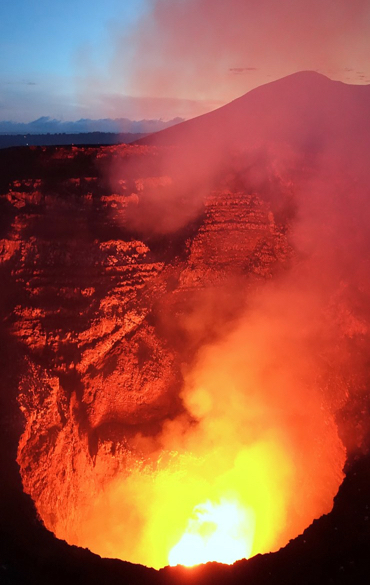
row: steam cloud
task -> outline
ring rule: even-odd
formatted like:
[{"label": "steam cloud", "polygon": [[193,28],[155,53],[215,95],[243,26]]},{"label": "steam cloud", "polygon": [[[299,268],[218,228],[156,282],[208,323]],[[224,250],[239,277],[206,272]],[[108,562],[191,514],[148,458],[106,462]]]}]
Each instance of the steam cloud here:
[{"label": "steam cloud", "polygon": [[[259,283],[252,295],[248,277],[238,283],[246,293],[235,293],[235,310],[230,310],[236,281],[226,282],[227,294],[198,292],[191,309],[175,327],[199,348],[195,360],[186,365],[181,396],[184,408],[175,418],[164,422],[161,432],[155,436],[137,435],[130,444],[142,455],[144,463],[131,470],[127,477],[114,479],[88,511],[79,534],[80,542],[107,556],[123,555],[125,559],[158,567],[168,563],[168,552],[180,538],[195,506],[210,500],[217,502],[230,497],[255,514],[252,554],[274,550],[304,530],[313,519],[329,511],[341,480],[346,453],[368,448],[367,404],[369,329],[368,297],[370,289],[368,262],[370,243],[369,173],[363,158],[366,151],[366,133],[347,133],[351,127],[347,119],[342,120],[343,136],[333,120],[323,119],[332,132],[312,134],[310,115],[301,114],[298,128],[290,123],[290,104],[285,104],[283,113],[270,128],[274,141],[256,149],[256,134],[250,133],[251,147],[246,146],[239,159],[227,157],[227,140],[208,149],[193,142],[190,130],[182,151],[169,149],[160,166],[173,180],[169,195],[164,198],[152,191],[138,193],[148,206],[142,205],[136,227],[146,239],[159,233],[164,237],[189,223],[201,211],[205,192],[219,182],[228,164],[245,192],[257,192],[272,208],[277,222],[280,215],[289,226],[289,239],[295,251],[292,266],[271,282]],[[182,219],[177,185],[192,193],[193,207]],[[275,138],[281,127],[295,149]],[[207,154],[203,160],[199,157],[202,147]],[[171,218],[158,225],[158,217]],[[277,101],[279,87],[274,87]],[[220,167],[223,156],[227,162]]]},{"label": "steam cloud", "polygon": [[[132,96],[179,99],[179,106],[184,98],[200,100],[199,114],[203,112],[201,102],[206,100],[212,109],[214,100],[221,100],[226,103],[258,85],[300,70],[316,70],[342,80],[356,74],[347,70],[354,68],[366,73],[369,42],[367,30],[370,9],[366,0],[342,0],[332,3],[315,0],[308,5],[304,0],[293,2],[286,0],[277,3],[273,0],[252,1],[232,0],[226,4],[221,0],[189,0],[182,2],[167,0],[156,0],[151,3],[152,8],[129,36],[117,41],[117,53],[112,65],[111,76],[124,80],[121,90]],[[231,72],[244,70],[244,74],[236,75]],[[351,77],[351,81],[360,81],[355,77]]]},{"label": "steam cloud", "polygon": [[248,308],[242,313],[226,335],[218,331],[219,340],[202,348],[195,363],[186,374],[182,398],[187,412],[166,422],[160,435],[155,437],[137,436],[133,443],[146,460],[147,464],[131,472],[128,477],[114,480],[89,512],[85,525],[79,533],[79,539],[104,555],[114,556],[123,551],[124,558],[158,567],[167,564],[169,551],[180,538],[194,507],[208,500],[219,502],[224,498],[237,499],[238,503],[255,514],[252,554],[276,549],[301,532],[313,519],[330,510],[333,498],[341,481],[345,452],[334,418],[336,409],[346,402],[346,388],[342,386],[333,398],[322,382],[326,363],[322,356],[335,342],[337,330],[326,322],[323,332],[323,315],[328,299],[319,286],[308,287],[308,273],[299,271],[276,285],[268,285],[258,297],[248,298]]}]

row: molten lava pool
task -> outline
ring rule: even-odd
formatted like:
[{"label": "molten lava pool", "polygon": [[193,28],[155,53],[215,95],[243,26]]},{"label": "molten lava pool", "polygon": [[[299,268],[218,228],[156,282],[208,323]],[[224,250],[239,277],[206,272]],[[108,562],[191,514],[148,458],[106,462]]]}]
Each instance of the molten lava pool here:
[{"label": "molten lava pool", "polygon": [[255,521],[253,511],[246,511],[236,502],[222,500],[218,505],[208,501],[196,507],[183,536],[170,552],[169,557],[169,564],[173,566],[180,564],[186,566],[190,566],[214,561],[226,564],[231,564],[240,559],[249,557],[252,549]]}]

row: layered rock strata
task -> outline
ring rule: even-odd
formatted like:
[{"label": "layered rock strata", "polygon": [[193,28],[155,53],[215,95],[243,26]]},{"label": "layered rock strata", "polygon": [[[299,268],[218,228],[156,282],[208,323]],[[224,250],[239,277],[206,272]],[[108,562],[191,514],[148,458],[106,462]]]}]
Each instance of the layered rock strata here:
[{"label": "layered rock strata", "polygon": [[[138,431],[155,435],[165,420],[176,415],[183,407],[179,398],[184,363],[189,364],[203,339],[216,335],[211,324],[193,338],[184,328],[185,317],[194,311],[205,294],[212,296],[214,306],[218,294],[226,294],[230,278],[247,284],[252,280],[269,277],[288,262],[291,252],[284,229],[276,225],[269,203],[259,193],[221,188],[209,190],[200,202],[196,219],[184,226],[180,233],[154,234],[146,227],[146,233],[133,232],[128,219],[152,189],[165,189],[173,178],[161,175],[141,176],[140,165],[143,157],[155,159],[158,151],[154,148],[132,146],[100,149],[40,149],[31,153],[37,159],[32,178],[12,180],[1,196],[11,222],[0,243],[2,264],[9,271],[18,291],[10,319],[12,332],[22,346],[25,357],[19,388],[19,404],[24,415],[25,427],[19,443],[18,458],[25,490],[31,495],[46,526],[68,540],[79,542],[75,532],[81,507],[119,473],[125,475],[133,468],[142,465],[146,457],[130,441]],[[115,183],[109,183],[99,165],[102,160],[115,167]],[[94,163],[96,172],[82,177],[73,176],[76,162],[90,171]],[[237,302],[222,316],[225,323],[238,308]],[[130,156],[129,171],[124,165]],[[57,178],[51,177],[54,164]]]}]

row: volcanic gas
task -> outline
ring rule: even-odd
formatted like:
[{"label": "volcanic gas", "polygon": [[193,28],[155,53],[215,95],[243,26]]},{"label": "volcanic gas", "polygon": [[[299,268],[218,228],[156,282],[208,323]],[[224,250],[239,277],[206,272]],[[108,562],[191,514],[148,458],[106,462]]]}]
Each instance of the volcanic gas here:
[{"label": "volcanic gas", "polygon": [[[178,564],[191,565],[213,561],[228,563],[282,547],[330,509],[341,482],[347,450],[364,447],[367,430],[365,412],[370,317],[367,300],[370,288],[367,266],[368,236],[367,172],[358,162],[358,150],[347,136],[350,125],[348,106],[351,89],[309,73],[271,84],[218,111],[148,139],[149,145],[33,151],[32,177],[14,180],[2,199],[13,220],[2,245],[2,261],[11,268],[17,292],[11,314],[12,334],[24,353],[18,402],[25,417],[17,455],[25,491],[31,495],[43,524],[61,538],[107,557],[115,557],[156,568]],[[268,111],[260,133],[254,114]],[[329,116],[333,97],[343,116]],[[312,128],[312,120],[326,121]]]}]

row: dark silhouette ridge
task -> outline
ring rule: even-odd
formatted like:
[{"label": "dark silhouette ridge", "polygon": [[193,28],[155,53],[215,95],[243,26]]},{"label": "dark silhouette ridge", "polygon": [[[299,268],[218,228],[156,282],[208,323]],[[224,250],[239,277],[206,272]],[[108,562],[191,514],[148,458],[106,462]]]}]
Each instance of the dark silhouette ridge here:
[{"label": "dark silhouette ridge", "polygon": [[370,128],[370,86],[358,85],[349,85],[339,81],[333,81],[319,73],[311,71],[293,73],[286,77],[259,87],[216,110],[153,134],[139,141],[143,144],[170,145],[200,145],[222,149],[232,146],[246,146],[255,140],[272,140],[287,141],[304,147],[312,141],[322,140],[347,139],[357,133],[357,138],[369,132]]},{"label": "dark silhouette ridge", "polygon": [[102,132],[88,132],[84,133],[58,133],[36,134],[0,134],[0,148],[6,148],[20,146],[49,146],[72,145],[105,145],[125,143],[131,143],[147,135],[146,133],[124,133]]}]

